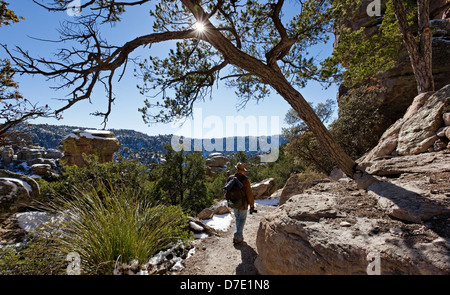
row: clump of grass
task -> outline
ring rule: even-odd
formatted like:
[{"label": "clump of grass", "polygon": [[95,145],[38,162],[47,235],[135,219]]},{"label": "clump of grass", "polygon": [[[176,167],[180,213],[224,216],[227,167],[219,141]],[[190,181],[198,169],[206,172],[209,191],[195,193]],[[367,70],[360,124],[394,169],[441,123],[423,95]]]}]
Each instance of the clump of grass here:
[{"label": "clump of grass", "polygon": [[67,212],[67,220],[62,227],[65,234],[61,236],[60,242],[65,252],[75,252],[80,255],[82,272],[89,274],[112,274],[115,266],[119,263],[129,263],[135,259],[142,264],[147,263],[150,258],[159,251],[181,241],[186,241],[190,238],[187,229],[187,217],[179,206],[162,206],[148,201],[140,195],[140,191],[132,187],[115,182],[113,184],[104,181],[84,187],[76,187],[74,195],[69,198],[63,197],[56,204],[57,210]]}]

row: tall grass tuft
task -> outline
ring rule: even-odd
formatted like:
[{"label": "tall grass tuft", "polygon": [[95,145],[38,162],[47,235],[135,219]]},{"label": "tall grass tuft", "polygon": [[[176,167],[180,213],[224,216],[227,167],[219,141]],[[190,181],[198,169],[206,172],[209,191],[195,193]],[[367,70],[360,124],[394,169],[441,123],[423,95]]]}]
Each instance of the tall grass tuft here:
[{"label": "tall grass tuft", "polygon": [[84,187],[76,187],[74,195],[69,198],[63,197],[55,204],[58,211],[67,212],[67,221],[63,224],[65,234],[61,236],[61,243],[65,253],[75,252],[80,255],[82,271],[87,274],[112,274],[116,263],[129,263],[135,259],[141,264],[147,263],[151,257],[159,251],[181,241],[187,241],[189,236],[187,229],[187,217],[179,206],[164,206],[145,201],[138,189],[116,182],[99,181],[98,183]]}]

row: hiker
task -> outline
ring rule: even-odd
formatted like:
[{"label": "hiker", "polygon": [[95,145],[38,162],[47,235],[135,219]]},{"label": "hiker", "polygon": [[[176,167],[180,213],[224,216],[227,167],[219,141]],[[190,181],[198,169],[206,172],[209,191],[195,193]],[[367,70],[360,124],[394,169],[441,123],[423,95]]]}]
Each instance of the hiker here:
[{"label": "hiker", "polygon": [[234,209],[235,221],[236,225],[234,233],[233,242],[235,244],[240,243],[244,240],[243,236],[243,232],[249,205],[250,207],[250,214],[258,212],[254,209],[254,205],[255,207],[254,198],[248,177],[244,174],[247,170],[243,163],[238,163],[235,167],[237,172],[233,175],[243,184],[242,190],[245,196],[243,198],[242,205]]}]

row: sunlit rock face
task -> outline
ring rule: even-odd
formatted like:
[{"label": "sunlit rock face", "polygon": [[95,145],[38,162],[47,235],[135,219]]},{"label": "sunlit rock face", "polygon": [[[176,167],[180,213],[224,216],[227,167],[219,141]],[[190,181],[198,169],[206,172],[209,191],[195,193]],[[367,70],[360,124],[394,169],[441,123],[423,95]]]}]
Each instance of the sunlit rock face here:
[{"label": "sunlit rock face", "polygon": [[67,161],[67,165],[73,165],[82,166],[86,165],[82,155],[97,155],[100,163],[111,162],[114,154],[120,148],[120,144],[118,140],[111,131],[97,130],[75,130],[65,138],[61,143],[63,148],[64,154],[63,160]]}]

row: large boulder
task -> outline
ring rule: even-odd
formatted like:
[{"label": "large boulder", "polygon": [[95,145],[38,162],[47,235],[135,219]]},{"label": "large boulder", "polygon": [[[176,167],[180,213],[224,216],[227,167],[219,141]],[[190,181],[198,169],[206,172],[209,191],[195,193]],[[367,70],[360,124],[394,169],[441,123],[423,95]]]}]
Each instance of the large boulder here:
[{"label": "large boulder", "polygon": [[362,164],[373,161],[398,155],[414,155],[429,151],[439,151],[445,149],[448,139],[446,135],[445,122],[446,115],[450,110],[450,85],[447,85],[438,91],[420,94],[415,98],[403,117],[388,128],[381,137],[378,144],[366,155],[358,161]]},{"label": "large boulder", "polygon": [[0,147],[0,155],[3,165],[7,166],[8,165],[13,161],[14,153],[14,151],[12,147],[10,146],[2,146],[4,147]]},{"label": "large boulder", "polygon": [[[404,48],[397,57],[395,67],[380,74],[367,85],[356,85],[350,88],[341,85],[337,99],[340,107],[344,107],[342,103],[353,96],[351,94],[357,90],[376,89],[376,102],[379,107],[379,112],[382,116],[383,120],[378,120],[376,126],[381,128],[373,128],[374,139],[379,138],[386,129],[402,116],[411,104],[413,99],[417,94],[417,83],[412,68],[407,50]],[[432,29],[435,32],[432,45],[433,49],[433,75],[436,89],[439,89],[450,83],[450,60],[448,57],[450,54],[450,22],[448,9],[450,0],[437,0],[435,1],[430,1],[430,16]],[[353,30],[364,28],[367,34],[372,34],[381,24],[382,18],[371,17],[367,14],[366,9],[373,0],[363,0],[359,13],[351,18],[346,18],[342,23]],[[367,92],[367,95],[362,92],[363,97],[357,97],[356,99],[366,101],[365,95],[369,98],[373,93]],[[335,31],[336,37],[336,42],[339,42],[339,29]],[[374,119],[368,115],[367,120],[373,121]],[[386,4],[387,0],[381,0],[382,4]]]},{"label": "large boulder", "polygon": [[416,112],[406,119],[399,131],[398,137],[397,152],[401,155],[409,155],[421,153],[427,151],[434,143],[438,138],[436,134],[439,129],[443,126],[443,114],[450,111],[450,85],[447,86],[438,91],[426,100],[423,106]]},{"label": "large boulder", "polygon": [[49,174],[51,169],[51,165],[49,164],[35,164],[31,166],[32,170],[36,175],[43,176]]},{"label": "large boulder", "polygon": [[212,153],[205,161],[207,166],[212,167],[223,167],[227,165],[228,159],[227,157],[219,153]]},{"label": "large boulder", "polygon": [[206,166],[206,174],[214,179],[223,171],[227,168],[226,166],[228,162],[228,158],[222,154],[220,153],[212,153],[206,158],[205,162]]},{"label": "large boulder", "polygon": [[227,205],[227,201],[220,201],[208,208],[206,208],[199,213],[197,217],[201,220],[205,220],[210,219],[215,215],[219,215],[226,214],[231,212],[228,206]]},{"label": "large boulder", "polygon": [[277,187],[276,182],[274,178],[270,178],[262,181],[258,183],[255,183],[251,184],[252,194],[253,192],[254,199],[265,199],[271,196],[277,189]]},{"label": "large boulder", "polygon": [[291,197],[295,195],[303,193],[307,189],[323,181],[324,175],[313,173],[308,174],[306,173],[302,173],[300,174],[295,174],[290,177],[286,182],[282,190],[280,197],[279,205],[283,204]]},{"label": "large boulder", "polygon": [[10,215],[31,204],[31,201],[37,199],[40,195],[39,185],[32,179],[26,176],[5,170],[0,170],[0,219],[5,219]]},{"label": "large boulder", "polygon": [[[319,184],[301,194],[293,196],[282,206],[278,207],[272,215],[267,216],[261,221],[256,240],[258,255],[255,264],[260,274],[271,275],[312,275],[335,274],[341,275],[356,274],[366,274],[371,266],[371,257],[378,257],[381,264],[378,266],[381,274],[450,274],[449,248],[450,249],[448,222],[450,215],[444,211],[448,210],[450,201],[437,188],[443,189],[448,188],[448,182],[440,177],[449,177],[450,173],[444,174],[429,175],[437,180],[431,185],[427,180],[412,174],[403,184],[401,180],[390,184],[391,187],[402,184],[404,190],[415,189],[416,198],[426,199],[437,207],[441,207],[441,212],[430,210],[429,215],[418,223],[405,222],[386,217],[393,212],[390,207],[380,207],[380,195],[370,194],[363,190],[358,190],[356,183],[349,181],[342,181]],[[420,208],[410,208],[402,207],[409,201],[404,199],[398,205],[403,209],[418,213]],[[399,202],[402,197],[409,198],[412,194],[405,194],[389,201]],[[417,180],[413,188],[404,187],[413,180]],[[380,187],[378,193],[385,190]],[[435,192],[430,198],[430,191]],[[420,183],[417,179],[424,179]]]},{"label": "large boulder", "polygon": [[82,166],[86,165],[82,155],[97,155],[100,163],[111,162],[113,159],[113,154],[119,150],[120,146],[118,139],[114,137],[114,133],[110,131],[98,130],[81,130],[77,129],[67,136],[62,142],[64,154],[63,160],[66,160],[68,165],[73,165]]}]

